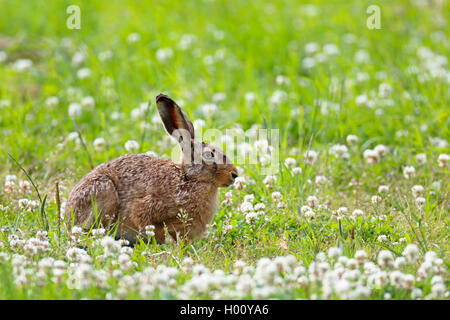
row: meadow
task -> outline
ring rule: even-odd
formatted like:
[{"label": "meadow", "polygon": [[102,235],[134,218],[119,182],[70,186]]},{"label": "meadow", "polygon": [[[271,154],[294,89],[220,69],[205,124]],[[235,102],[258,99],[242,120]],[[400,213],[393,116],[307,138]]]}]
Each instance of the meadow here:
[{"label": "meadow", "polygon": [[[449,2],[436,0],[378,1],[380,28],[368,28],[370,1],[227,1],[223,0],[151,1],[28,1],[0,0],[0,299],[449,299],[449,159],[450,79]],[[70,189],[92,168],[126,153],[146,153],[170,159],[178,145],[166,134],[155,106],[155,96],[162,92],[173,97],[193,121],[196,129],[230,130],[238,136],[257,134],[265,129],[278,131],[278,143],[262,137],[232,146],[225,133],[220,140],[227,154],[252,153],[256,162],[238,161],[239,176],[231,187],[220,189],[218,211],[203,238],[160,244],[142,239],[134,247],[114,237],[113,231],[100,228],[85,232],[75,227],[69,237],[63,211]],[[69,5],[80,6],[80,29],[68,28]],[[263,171],[270,163],[272,171]]]}]

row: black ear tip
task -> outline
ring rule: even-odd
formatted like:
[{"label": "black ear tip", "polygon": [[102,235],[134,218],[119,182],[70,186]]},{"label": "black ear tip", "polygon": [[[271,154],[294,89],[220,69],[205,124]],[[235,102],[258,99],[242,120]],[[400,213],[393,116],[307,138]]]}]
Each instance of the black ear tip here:
[{"label": "black ear tip", "polygon": [[161,93],[157,95],[156,98],[156,102],[160,102],[158,101],[165,99],[171,100],[168,96],[162,93]]}]

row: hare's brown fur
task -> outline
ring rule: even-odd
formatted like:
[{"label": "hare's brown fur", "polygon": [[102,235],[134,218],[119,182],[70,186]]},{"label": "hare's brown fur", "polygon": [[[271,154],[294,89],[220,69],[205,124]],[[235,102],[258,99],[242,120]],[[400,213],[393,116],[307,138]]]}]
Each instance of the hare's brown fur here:
[{"label": "hare's brown fur", "polygon": [[[159,95],[160,103],[168,104],[159,107],[169,109],[159,113],[170,135],[174,129],[185,128],[190,132],[192,139],[191,145],[216,152],[218,156],[226,160],[225,164],[220,164],[202,161],[202,164],[186,164],[183,159],[191,156],[183,153],[181,163],[176,163],[170,160],[158,158],[145,154],[136,154],[124,155],[100,165],[83,177],[70,193],[66,205],[66,214],[69,230],[72,225],[82,226],[87,231],[96,223],[105,227],[117,226],[117,235],[134,243],[138,234],[145,235],[144,230],[147,225],[155,225],[155,236],[158,243],[165,242],[165,228],[174,240],[178,235],[191,239],[201,235],[212,220],[217,209],[218,187],[232,184],[237,174],[237,170],[218,149],[203,143],[195,142],[192,124],[173,101],[165,95]],[[182,153],[187,151],[182,148]]]}]

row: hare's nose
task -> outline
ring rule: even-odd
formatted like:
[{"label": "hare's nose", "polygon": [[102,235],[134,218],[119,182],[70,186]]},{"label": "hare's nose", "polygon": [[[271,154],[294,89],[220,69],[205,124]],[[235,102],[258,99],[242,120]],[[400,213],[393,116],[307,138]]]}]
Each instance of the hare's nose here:
[{"label": "hare's nose", "polygon": [[234,181],[237,176],[238,178],[238,174],[233,172],[232,174],[231,172],[232,178]]}]

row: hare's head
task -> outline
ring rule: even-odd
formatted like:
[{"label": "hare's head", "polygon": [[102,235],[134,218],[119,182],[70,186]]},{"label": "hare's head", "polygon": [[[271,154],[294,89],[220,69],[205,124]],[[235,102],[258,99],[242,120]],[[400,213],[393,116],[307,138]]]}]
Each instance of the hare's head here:
[{"label": "hare's head", "polygon": [[194,127],[188,117],[174,101],[166,95],[160,93],[156,98],[157,108],[163,123],[169,135],[173,136],[179,143],[181,148],[181,162],[183,170],[190,179],[199,181],[210,182],[220,187],[230,186],[238,175],[236,168],[226,155],[218,148],[203,142],[195,141]]}]

